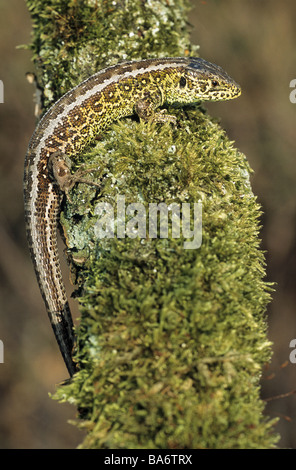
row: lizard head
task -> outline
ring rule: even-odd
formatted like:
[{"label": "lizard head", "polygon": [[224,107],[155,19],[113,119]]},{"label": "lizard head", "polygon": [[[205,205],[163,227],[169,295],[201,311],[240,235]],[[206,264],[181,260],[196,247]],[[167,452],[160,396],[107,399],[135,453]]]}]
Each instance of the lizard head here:
[{"label": "lizard head", "polygon": [[182,103],[191,103],[201,101],[219,101],[232,99],[238,97],[241,93],[241,88],[221,67],[208,62],[203,59],[191,57],[183,60],[183,64],[176,68],[176,72],[174,78],[174,85],[167,94],[166,101],[169,103],[177,102]]}]

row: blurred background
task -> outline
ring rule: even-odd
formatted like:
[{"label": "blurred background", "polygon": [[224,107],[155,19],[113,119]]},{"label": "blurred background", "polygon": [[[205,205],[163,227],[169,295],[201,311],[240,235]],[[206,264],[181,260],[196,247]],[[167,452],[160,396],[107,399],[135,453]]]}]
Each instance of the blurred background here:
[{"label": "blurred background", "polygon": [[[221,124],[235,144],[247,157],[253,170],[252,188],[263,208],[261,237],[266,256],[268,280],[276,282],[276,291],[267,313],[269,339],[273,342],[273,360],[264,372],[262,380],[262,398],[268,399],[265,414],[280,418],[276,429],[281,435],[280,447],[296,447],[296,365],[289,361],[290,341],[296,337],[296,146],[295,141],[296,105],[290,102],[290,81],[296,78],[296,4],[294,0],[203,0],[192,0],[193,10],[189,20],[193,28],[192,42],[200,45],[200,56],[220,65],[242,85],[243,93],[239,99],[228,103],[215,103],[206,105],[211,115],[221,118]],[[56,384],[64,380],[67,375],[51,330],[39,292],[27,248],[24,226],[22,184],[24,158],[29,139],[35,127],[33,88],[26,80],[25,72],[34,71],[30,52],[16,47],[30,42],[30,18],[23,0],[0,0],[0,78],[4,84],[4,101],[0,107],[0,338],[4,344],[4,363],[0,365],[0,449],[31,448],[75,448],[81,441],[84,435],[67,421],[75,418],[75,408],[52,400],[48,394],[54,392]],[[76,303],[72,302],[72,309],[77,317]],[[65,266],[65,280],[68,271]]]}]

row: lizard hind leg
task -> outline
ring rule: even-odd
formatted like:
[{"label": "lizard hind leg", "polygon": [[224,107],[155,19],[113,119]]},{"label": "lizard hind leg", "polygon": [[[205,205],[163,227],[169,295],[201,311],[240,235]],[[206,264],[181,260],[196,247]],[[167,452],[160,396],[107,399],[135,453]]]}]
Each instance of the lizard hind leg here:
[{"label": "lizard hind leg", "polygon": [[70,170],[71,166],[71,162],[68,156],[60,151],[55,151],[49,158],[48,163],[48,167],[51,175],[61,191],[64,192],[69,202],[72,202],[69,193],[76,183],[82,183],[92,185],[100,188],[101,184],[89,180],[84,178],[85,175],[92,172],[98,168],[84,169],[78,169],[73,175]]}]

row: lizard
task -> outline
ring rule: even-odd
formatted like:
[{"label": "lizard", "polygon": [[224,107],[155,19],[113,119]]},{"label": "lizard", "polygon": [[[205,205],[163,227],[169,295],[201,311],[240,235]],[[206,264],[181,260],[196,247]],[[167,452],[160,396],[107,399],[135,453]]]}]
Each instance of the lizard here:
[{"label": "lizard", "polygon": [[241,88],[222,68],[201,58],[191,57],[162,58],[128,61],[102,69],[63,95],[41,118],[30,140],[25,160],[24,183],[24,198],[26,229],[29,248],[39,286],[57,341],[70,376],[76,372],[77,367],[72,357],[75,340],[72,318],[62,277],[57,245],[57,224],[63,193],[67,195],[77,182],[90,183],[83,178],[84,172],[79,170],[72,175],[69,162],[95,140],[97,134],[110,126],[113,122],[136,113],[140,119],[147,121],[151,119],[161,122],[174,121],[174,117],[155,110],[164,104],[178,103],[182,105],[204,101],[217,101],[237,98],[241,93]]}]

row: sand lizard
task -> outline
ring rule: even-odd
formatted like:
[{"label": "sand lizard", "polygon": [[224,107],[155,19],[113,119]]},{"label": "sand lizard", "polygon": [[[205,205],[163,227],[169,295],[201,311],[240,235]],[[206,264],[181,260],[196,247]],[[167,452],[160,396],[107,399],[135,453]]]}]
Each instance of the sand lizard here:
[{"label": "sand lizard", "polygon": [[177,103],[184,104],[207,100],[214,101],[231,99],[239,96],[241,92],[240,86],[220,67],[199,58],[179,58],[150,59],[121,63],[101,70],[69,91],[56,102],[41,119],[30,141],[25,162],[24,185],[25,214],[28,242],[38,282],[54,332],[69,373],[72,377],[77,368],[72,358],[74,339],[73,324],[62,277],[57,247],[57,221],[63,192],[68,193],[75,183],[82,180],[82,171],[72,175],[66,161],[83,151],[95,138],[97,134],[108,127],[112,122],[135,113],[143,120],[155,119],[159,121],[166,121],[172,117],[154,111],[165,103],[170,104]]}]

